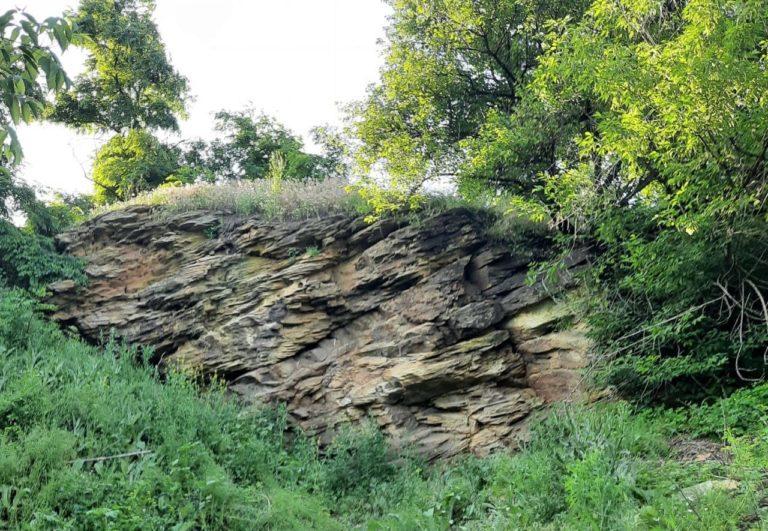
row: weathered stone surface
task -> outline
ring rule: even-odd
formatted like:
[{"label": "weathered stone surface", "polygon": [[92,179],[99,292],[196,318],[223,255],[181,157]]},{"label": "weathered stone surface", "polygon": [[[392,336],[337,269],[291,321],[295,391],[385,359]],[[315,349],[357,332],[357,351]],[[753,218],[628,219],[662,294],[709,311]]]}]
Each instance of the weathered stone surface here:
[{"label": "weathered stone surface", "polygon": [[[529,414],[548,402],[575,397],[589,345],[579,328],[568,323],[568,309],[551,298],[551,287],[526,285],[528,261],[485,239],[482,223],[469,210],[455,209],[413,225],[387,220],[368,225],[360,219],[332,216],[313,220],[274,222],[256,217],[241,219],[210,212],[162,213],[151,207],[139,206],[101,216],[58,239],[64,249],[85,259],[90,283],[84,288],[63,282],[52,287],[57,320],[77,327],[83,335],[95,340],[113,331],[129,342],[154,346],[161,363],[181,363],[224,378],[235,393],[250,401],[283,401],[298,424],[327,441],[339,424],[372,418],[397,440],[414,444],[432,457],[447,457],[466,450],[482,453],[513,444],[525,434]],[[584,260],[575,256],[572,266],[577,268]]]},{"label": "weathered stone surface", "polygon": [[740,485],[737,481],[730,479],[726,479],[722,480],[710,480],[682,489],[681,494],[689,503],[698,501],[713,491],[719,490],[722,491],[733,491],[738,489]]}]

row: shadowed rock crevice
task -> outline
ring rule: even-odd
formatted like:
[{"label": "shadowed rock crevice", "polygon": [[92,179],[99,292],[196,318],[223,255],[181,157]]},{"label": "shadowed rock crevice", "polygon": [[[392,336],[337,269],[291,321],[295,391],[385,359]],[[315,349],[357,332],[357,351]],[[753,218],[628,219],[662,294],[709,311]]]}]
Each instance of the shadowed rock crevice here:
[{"label": "shadowed rock crevice", "polygon": [[[512,255],[507,247],[487,240],[482,220],[467,209],[455,209],[411,224],[388,219],[373,224],[343,216],[277,222],[256,217],[241,219],[209,212],[174,214],[141,205],[101,216],[60,237],[60,246],[85,260],[90,283],[83,288],[66,281],[52,286],[56,320],[73,325],[87,338],[96,339],[113,331],[128,342],[153,346],[167,363],[178,363],[224,379],[246,401],[285,402],[291,415],[306,430],[328,441],[339,424],[372,418],[397,441],[414,444],[431,457],[448,457],[467,450],[482,454],[503,446],[514,446],[525,433],[530,414],[542,405],[574,396],[589,346],[578,324],[564,327],[570,312],[541,286],[525,283],[531,257]],[[585,258],[574,254],[570,266],[579,267]]]}]

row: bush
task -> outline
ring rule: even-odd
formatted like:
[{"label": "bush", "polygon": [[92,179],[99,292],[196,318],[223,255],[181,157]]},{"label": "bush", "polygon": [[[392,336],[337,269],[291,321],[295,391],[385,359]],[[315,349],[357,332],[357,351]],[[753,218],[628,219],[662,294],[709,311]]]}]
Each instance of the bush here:
[{"label": "bush", "polygon": [[666,425],[670,433],[684,433],[693,437],[703,437],[720,439],[729,434],[736,436],[741,436],[755,432],[763,426],[768,415],[768,384],[762,384],[749,388],[739,389],[728,397],[708,403],[672,409],[657,409],[649,411],[645,414]]},{"label": "bush", "polygon": [[346,496],[355,491],[361,489],[367,490],[377,483],[383,483],[395,476],[397,470],[393,462],[395,457],[392,453],[383,435],[374,424],[370,423],[360,430],[346,429],[339,434],[328,449],[327,454],[325,481],[325,487],[332,493],[340,497]]},{"label": "bush", "polygon": [[106,204],[130,199],[142,192],[154,189],[168,181],[180,168],[180,153],[179,149],[163,143],[147,130],[139,129],[132,129],[124,134],[118,134],[109,139],[99,150],[96,155],[93,168],[93,180],[96,186],[93,198],[96,204]]},{"label": "bush", "polygon": [[666,447],[662,438],[650,423],[635,417],[627,405],[598,406],[595,410],[563,408],[558,410],[534,428],[531,441],[525,452],[510,458],[502,458],[492,482],[492,490],[498,506],[514,525],[526,528],[544,522],[558,522],[566,527],[590,529],[622,527],[625,517],[636,513],[637,507],[634,491],[638,486],[639,471],[665,456]]},{"label": "bush", "polygon": [[0,286],[4,286],[24,289],[36,294],[43,294],[50,283],[65,279],[74,279],[79,282],[84,282],[83,266],[80,260],[73,257],[60,254],[54,249],[53,242],[50,238],[19,229],[10,223],[0,219]]}]

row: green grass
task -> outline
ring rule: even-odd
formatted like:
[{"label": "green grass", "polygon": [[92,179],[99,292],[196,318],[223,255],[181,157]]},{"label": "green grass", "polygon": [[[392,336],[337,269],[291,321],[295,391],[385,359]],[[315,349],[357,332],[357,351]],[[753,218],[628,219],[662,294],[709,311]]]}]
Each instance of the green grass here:
[{"label": "green grass", "polygon": [[[35,314],[34,302],[18,292],[0,292],[0,526],[27,529],[346,529],[357,526],[374,529],[733,529],[740,524],[758,526],[760,490],[768,461],[768,431],[763,423],[730,444],[734,455],[732,464],[685,464],[672,458],[660,424],[620,403],[584,408],[559,408],[534,426],[531,443],[520,453],[496,455],[485,459],[468,457],[430,467],[409,453],[394,453],[375,426],[343,431],[322,456],[313,441],[287,426],[285,413],[279,409],[242,407],[217,385],[199,387],[193,375],[161,374],[143,362],[144,353],[110,342],[100,347],[89,346]],[[692,499],[681,494],[683,488],[703,481],[727,477],[740,481],[736,492],[715,491]]]}]

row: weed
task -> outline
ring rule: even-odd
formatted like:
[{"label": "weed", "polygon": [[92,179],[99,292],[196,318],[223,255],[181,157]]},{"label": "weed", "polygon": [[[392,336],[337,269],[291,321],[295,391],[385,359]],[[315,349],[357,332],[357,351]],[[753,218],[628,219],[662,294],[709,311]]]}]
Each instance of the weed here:
[{"label": "weed", "polygon": [[307,257],[315,257],[319,255],[320,255],[321,251],[319,247],[315,246],[311,246],[306,248],[305,253]]}]

